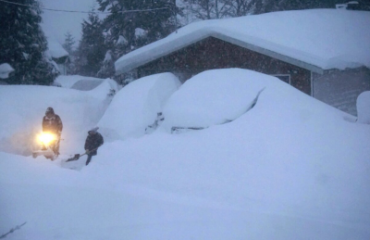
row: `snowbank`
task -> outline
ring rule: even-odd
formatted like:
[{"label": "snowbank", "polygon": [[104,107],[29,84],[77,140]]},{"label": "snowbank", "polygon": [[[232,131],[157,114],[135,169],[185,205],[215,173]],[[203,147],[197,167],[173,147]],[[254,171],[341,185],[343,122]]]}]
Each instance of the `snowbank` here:
[{"label": "snowbank", "polygon": [[360,123],[365,123],[370,124],[370,91],[368,91],[361,93],[359,96],[358,95],[356,107],[357,105],[358,121]]},{"label": "snowbank", "polygon": [[[104,126],[125,134],[124,123],[131,124],[133,131],[139,126],[133,120],[141,121],[146,115],[140,111],[157,111],[167,101],[168,123],[178,123],[183,116],[187,122],[202,123],[217,123],[226,117],[238,117],[233,121],[202,130],[178,134],[168,134],[164,125],[152,133],[143,137],[105,143],[88,166],[79,171],[60,168],[58,161],[51,162],[41,158],[35,159],[0,152],[0,204],[1,208],[0,233],[6,233],[12,228],[26,222],[24,226],[10,234],[6,239],[26,240],[31,239],[46,240],[50,239],[77,240],[119,239],[142,240],[154,239],[199,240],[251,239],[255,240],[318,239],[331,240],[370,240],[370,192],[369,155],[370,129],[368,125],[351,123],[342,119],[346,114],[312,98],[275,78],[250,71],[237,69],[206,71],[193,78],[176,92],[178,81],[172,74],[159,74],[130,83],[118,93],[104,117]],[[84,118],[88,113],[82,114],[75,108],[97,103],[88,93],[98,95],[99,87],[89,92],[39,86],[6,88],[0,87],[0,111],[5,119],[4,123],[21,121],[20,127],[27,123],[33,104],[40,113],[35,118],[38,122],[46,106],[40,105],[43,100],[52,100],[56,103],[56,110],[68,124],[74,123],[84,127]],[[240,116],[245,101],[247,105],[260,90],[264,87],[254,107]],[[197,118],[191,110],[192,105],[202,115]],[[205,88],[211,75],[215,85]],[[211,111],[202,111],[201,106],[210,107]],[[8,127],[0,125],[1,135]],[[235,85],[233,89],[226,82],[231,80]],[[203,97],[198,93],[197,87],[203,90]],[[212,101],[218,101],[221,106],[217,108]],[[4,104],[4,94],[7,101],[15,104]],[[194,91],[201,98],[192,97]],[[70,112],[58,106],[66,106]],[[247,84],[238,80],[244,78]],[[176,104],[180,111],[175,112]],[[169,87],[163,92],[162,87]]]},{"label": "snowbank", "polygon": [[[165,106],[163,111],[165,118],[163,125],[169,130],[173,127],[186,128],[205,128],[213,125],[225,123],[235,120],[252,107],[254,103],[259,105],[259,99],[264,98],[264,95],[269,94],[276,98],[282,95],[288,95],[287,99],[284,100],[283,105],[276,105],[276,99],[273,100],[275,107],[291,109],[293,105],[298,108],[304,108],[308,105],[307,101],[314,102],[313,108],[308,111],[315,112],[319,109],[323,109],[317,114],[321,114],[326,111],[335,112],[335,110],[325,104],[319,104],[312,98],[300,93],[285,83],[274,77],[252,71],[248,71],[240,69],[226,69],[224,70],[212,70],[206,71],[195,76],[184,83],[177,92],[172,95]],[[304,105],[294,105],[288,100],[293,96],[299,99],[299,103],[304,103]]]},{"label": "snowbank", "polygon": [[82,79],[78,81],[71,86],[71,89],[81,90],[84,91],[88,91],[93,89],[97,87],[104,82],[108,83],[110,87],[110,89],[114,90],[115,92],[119,90],[118,84],[114,80],[110,79]]},{"label": "snowbank", "polygon": [[[204,72],[199,74],[185,82],[178,91],[173,94],[170,98],[164,109],[165,125],[183,127],[207,127],[216,124],[224,123],[235,119],[245,112],[250,108],[253,101],[256,98],[259,91],[263,90],[266,84],[258,79],[258,83],[251,85],[249,81],[256,81],[261,75],[257,73],[254,77],[253,74],[248,74],[243,70],[233,69],[235,70],[217,71],[213,70]],[[231,72],[234,74],[233,78],[229,78]]]},{"label": "snowbank", "polygon": [[113,100],[106,112],[98,124],[102,133],[109,139],[124,139],[132,137],[139,137],[145,135],[145,128],[154,122],[159,111],[160,113],[165,102],[172,93],[177,90],[181,83],[176,76],[170,73],[162,73],[135,80],[121,89]]},{"label": "snowbank", "polygon": [[114,80],[110,79],[103,79],[91,77],[87,77],[78,75],[60,75],[55,79],[54,84],[55,84],[65,88],[73,88],[73,89],[86,91],[91,90],[98,86],[104,81],[108,81],[111,86],[111,88],[117,91],[119,90],[117,83]]},{"label": "snowbank", "polygon": [[54,83],[61,86],[62,87],[66,88],[70,88],[77,82],[83,79],[100,80],[95,78],[82,76],[78,75],[59,75],[54,81]]}]

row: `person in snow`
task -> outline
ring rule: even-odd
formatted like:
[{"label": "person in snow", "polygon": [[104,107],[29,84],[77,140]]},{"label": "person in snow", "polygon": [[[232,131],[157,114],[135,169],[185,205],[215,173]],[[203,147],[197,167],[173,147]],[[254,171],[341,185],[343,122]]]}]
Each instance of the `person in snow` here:
[{"label": "person in snow", "polygon": [[92,158],[92,156],[98,155],[97,154],[97,150],[104,142],[103,136],[98,132],[96,131],[100,128],[96,127],[88,131],[88,135],[86,139],[84,148],[85,148],[86,153],[88,156],[86,163],[86,165],[88,165]]},{"label": "person in snow", "polygon": [[55,113],[53,108],[52,107],[48,107],[43,118],[42,123],[42,128],[43,132],[47,132],[55,135],[56,136],[56,140],[50,145],[51,149],[55,154],[59,155],[59,147],[61,135],[63,127],[63,125],[60,117],[56,114]]}]

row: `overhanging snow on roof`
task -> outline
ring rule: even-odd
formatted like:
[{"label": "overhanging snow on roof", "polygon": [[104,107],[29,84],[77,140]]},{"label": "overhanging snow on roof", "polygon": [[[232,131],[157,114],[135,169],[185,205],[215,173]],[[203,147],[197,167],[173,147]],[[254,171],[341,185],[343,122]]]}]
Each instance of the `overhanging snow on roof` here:
[{"label": "overhanging snow on roof", "polygon": [[341,69],[363,66],[370,68],[370,49],[369,45],[370,39],[370,12],[360,11],[343,11],[332,9],[315,9],[313,10],[305,10],[278,12],[228,19],[200,21],[186,26],[165,38],[126,54],[115,62],[116,74],[120,74],[131,70],[209,37],[213,37],[294,65],[320,74],[325,70],[336,68]]},{"label": "overhanging snow on roof", "polygon": [[323,70],[319,67],[296,59],[288,56],[284,55],[278,53],[259,46],[251,44],[247,42],[219,33],[216,33],[212,36],[227,42],[228,42],[239,46],[259,53],[268,56],[300,67],[314,72],[322,74]]},{"label": "overhanging snow on roof", "polygon": [[69,56],[68,52],[63,48],[61,44],[55,40],[53,39],[48,39],[48,50],[52,58],[56,59],[64,57]]},{"label": "overhanging snow on roof", "polygon": [[[179,41],[175,39],[169,42],[163,42],[160,40],[152,44],[145,46],[127,54],[122,57],[115,62],[116,75],[124,73],[134,69],[145,64],[176,51],[186,47],[199,41],[210,36],[210,34],[206,31],[195,31],[185,36],[187,40],[185,41]],[[158,44],[160,46],[150,47],[154,44]]]},{"label": "overhanging snow on roof", "polygon": [[[131,60],[126,60],[127,64],[116,64],[116,75],[121,74],[129,71],[146,64],[157,59],[168,55],[181,49],[189,46],[193,44],[209,37],[214,37],[229,43],[251,50],[273,58],[292,64],[311,71],[321,74],[323,73],[323,69],[314,65],[283,55],[261,47],[242,41],[220,33],[209,33],[204,35],[200,38],[196,38],[191,41],[185,42],[177,42],[171,43],[172,47],[170,48],[163,48],[153,49],[147,53],[142,53],[142,56],[137,55],[135,58],[131,58]],[[149,57],[144,55],[149,54]]]}]

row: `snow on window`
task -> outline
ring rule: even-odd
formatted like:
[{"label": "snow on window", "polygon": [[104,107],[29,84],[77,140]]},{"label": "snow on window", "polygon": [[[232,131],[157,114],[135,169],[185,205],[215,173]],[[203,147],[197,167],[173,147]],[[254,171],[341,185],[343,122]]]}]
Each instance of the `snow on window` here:
[{"label": "snow on window", "polygon": [[275,74],[277,75],[272,75],[278,78],[284,82],[289,83],[287,84],[291,84],[291,78],[290,74]]}]

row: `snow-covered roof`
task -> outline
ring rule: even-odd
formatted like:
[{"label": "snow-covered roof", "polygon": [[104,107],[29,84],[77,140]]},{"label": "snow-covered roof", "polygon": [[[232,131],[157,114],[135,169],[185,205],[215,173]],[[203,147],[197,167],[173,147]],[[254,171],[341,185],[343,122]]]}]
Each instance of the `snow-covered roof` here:
[{"label": "snow-covered roof", "polygon": [[120,74],[164,56],[211,36],[281,60],[316,72],[334,68],[341,69],[363,66],[370,68],[370,12],[329,9],[313,9],[309,10],[285,11],[227,19],[201,21],[190,24],[169,35],[165,38],[131,52],[121,57],[115,62],[116,74]]},{"label": "snow-covered roof", "polygon": [[59,58],[64,57],[69,55],[67,51],[63,48],[61,44],[54,39],[52,38],[48,38],[48,50],[52,58],[58,59]]}]

